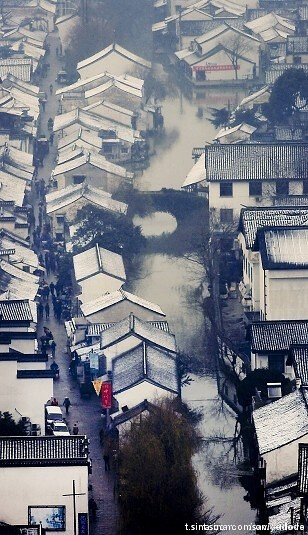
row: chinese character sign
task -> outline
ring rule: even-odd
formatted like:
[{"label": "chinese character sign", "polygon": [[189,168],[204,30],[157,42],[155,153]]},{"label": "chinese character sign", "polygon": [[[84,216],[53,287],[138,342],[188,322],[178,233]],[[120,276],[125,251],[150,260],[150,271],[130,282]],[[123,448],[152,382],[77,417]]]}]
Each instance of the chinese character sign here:
[{"label": "chinese character sign", "polygon": [[109,380],[109,382],[106,382],[102,383],[101,390],[101,396],[102,408],[109,409],[111,408],[112,404],[112,384]]}]

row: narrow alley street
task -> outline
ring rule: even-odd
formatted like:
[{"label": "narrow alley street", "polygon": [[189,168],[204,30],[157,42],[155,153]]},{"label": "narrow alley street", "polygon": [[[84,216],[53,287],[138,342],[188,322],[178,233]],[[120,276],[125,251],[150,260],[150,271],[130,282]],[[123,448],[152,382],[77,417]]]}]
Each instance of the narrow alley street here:
[{"label": "narrow alley street", "polygon": [[[67,353],[67,338],[63,320],[59,323],[53,315],[51,300],[49,296],[50,314],[49,320],[40,320],[38,327],[38,339],[42,336],[44,326],[48,327],[53,334],[56,345],[56,356],[55,360],[59,367],[60,372],[59,379],[54,381],[54,394],[61,406],[65,397],[68,396],[72,404],[66,418],[70,432],[76,422],[78,425],[79,433],[87,435],[90,441],[89,451],[92,464],[92,474],[89,478],[89,497],[93,497],[98,505],[97,518],[90,526],[90,535],[113,535],[116,531],[117,517],[117,505],[114,495],[114,476],[113,471],[105,473],[102,448],[100,444],[99,433],[102,427],[100,403],[94,392],[90,399],[81,399],[77,382],[69,375],[69,357]],[[50,64],[46,78],[42,78],[40,88],[49,96],[44,110],[41,110],[39,135],[49,137],[49,133],[47,123],[49,118],[54,118],[58,111],[58,102],[55,93],[58,86],[56,79],[57,72],[63,68],[61,59],[56,51],[60,44],[58,33],[54,32],[48,36],[48,42],[50,50],[44,61]],[[57,150],[57,137],[55,136],[53,144],[50,148],[49,154],[44,159],[43,166],[38,168],[38,180],[44,179],[47,188],[51,173],[56,164]],[[36,219],[38,218],[38,204],[40,199],[34,195],[33,202]],[[51,274],[45,278],[48,283],[56,282],[55,274]],[[53,357],[49,356],[49,367]],[[51,94],[50,87],[52,83],[53,89]]]}]

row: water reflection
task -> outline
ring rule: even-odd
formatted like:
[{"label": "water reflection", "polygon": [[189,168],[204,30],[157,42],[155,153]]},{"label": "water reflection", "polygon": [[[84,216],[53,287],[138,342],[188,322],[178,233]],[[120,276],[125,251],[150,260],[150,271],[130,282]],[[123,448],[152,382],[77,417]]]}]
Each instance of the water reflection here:
[{"label": "water reflection", "polygon": [[141,226],[142,230],[142,234],[146,237],[155,236],[160,236],[163,234],[171,234],[176,230],[177,226],[176,218],[170,214],[165,212],[155,212],[151,214],[143,217],[136,215],[133,219],[133,223],[138,226]]}]

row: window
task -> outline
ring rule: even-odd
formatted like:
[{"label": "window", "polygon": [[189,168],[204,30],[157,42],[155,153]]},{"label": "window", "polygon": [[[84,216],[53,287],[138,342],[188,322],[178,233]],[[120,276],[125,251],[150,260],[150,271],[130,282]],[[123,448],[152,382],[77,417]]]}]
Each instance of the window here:
[{"label": "window", "polygon": [[22,269],[23,269],[24,272],[30,273],[30,266],[24,265]]},{"label": "window", "polygon": [[253,181],[249,182],[249,196],[262,196],[262,182],[260,181]]},{"label": "window", "polygon": [[56,241],[63,241],[63,233],[56,233],[55,237],[56,239]]},{"label": "window", "polygon": [[220,185],[220,197],[232,197],[233,193],[233,186],[232,182],[221,182]]},{"label": "window", "polygon": [[196,81],[205,81],[206,79],[206,75],[205,71],[201,70],[197,70],[196,73]]},{"label": "window", "polygon": [[304,180],[303,183],[303,193],[304,195],[308,195],[308,180]]},{"label": "window", "polygon": [[294,56],[293,60],[294,62],[294,64],[301,64],[302,62],[302,58],[299,56]]},{"label": "window", "polygon": [[83,183],[85,179],[85,175],[73,175],[73,184],[76,185]]},{"label": "window", "polygon": [[289,195],[289,182],[286,180],[281,179],[283,180],[278,180],[276,183],[276,194],[279,195]]},{"label": "window", "polygon": [[64,224],[64,217],[63,215],[60,215],[56,216],[56,219],[57,225],[61,225]]},{"label": "window", "polygon": [[127,147],[122,147],[121,149],[121,153],[126,154],[130,151],[129,150]]},{"label": "window", "polygon": [[233,209],[227,209],[223,208],[225,209],[220,209],[220,222],[223,223],[228,224],[233,223]]},{"label": "window", "polygon": [[274,399],[281,398],[282,396],[282,394],[281,383],[267,383],[267,389],[268,397],[269,399],[274,398]]},{"label": "window", "polygon": [[113,147],[111,143],[109,144],[110,143],[107,143],[103,144],[103,152],[106,153],[104,154],[109,153],[107,154],[112,153]]},{"label": "window", "polygon": [[284,355],[280,354],[274,354],[268,356],[268,366],[269,370],[273,371],[277,371],[283,373],[285,372],[285,368],[284,363],[285,360]]}]

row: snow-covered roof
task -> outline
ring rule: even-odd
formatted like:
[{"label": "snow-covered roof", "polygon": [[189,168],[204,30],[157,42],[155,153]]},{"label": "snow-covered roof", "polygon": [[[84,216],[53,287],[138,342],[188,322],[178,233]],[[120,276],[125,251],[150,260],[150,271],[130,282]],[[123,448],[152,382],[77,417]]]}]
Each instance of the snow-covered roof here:
[{"label": "snow-covered roof", "polygon": [[83,252],[73,256],[73,261],[76,281],[80,282],[85,280],[100,273],[103,273],[115,278],[119,279],[125,282],[126,278],[125,270],[122,257],[121,255],[100,247],[97,244],[93,247]]},{"label": "snow-covered roof", "polygon": [[111,195],[103,190],[87,184],[82,184],[80,185],[72,185],[54,192],[47,194],[46,199],[46,208],[47,214],[51,214],[56,211],[63,209],[82,198],[83,198],[103,209],[117,213],[127,214],[127,205],[119,201],[112,199]]},{"label": "snow-covered roof", "polygon": [[266,227],[286,227],[298,225],[308,226],[308,207],[300,207],[296,208],[292,207],[288,207],[282,208],[278,206],[276,207],[255,207],[242,209],[240,217],[239,229],[243,234],[245,239],[246,247],[250,249],[252,248],[255,242],[258,229]]},{"label": "snow-covered roof", "polygon": [[221,138],[226,137],[237,132],[241,132],[248,135],[249,136],[255,132],[256,128],[251,125],[248,124],[244,122],[240,124],[233,127],[227,128],[222,128],[215,137],[214,139],[216,140],[220,140]]},{"label": "snow-covered roof", "polygon": [[2,236],[4,237],[0,237],[0,248],[9,249],[13,249],[15,252],[12,254],[10,254],[10,262],[15,263],[18,268],[18,264],[24,264],[29,266],[32,268],[37,269],[39,266],[38,256],[30,247],[26,247],[15,241],[6,236]]},{"label": "snow-covered roof", "polygon": [[253,411],[253,420],[260,454],[262,455],[288,444],[303,437],[308,434],[308,413],[307,409],[308,393],[304,390],[296,390],[296,391],[283,397],[280,399]]},{"label": "snow-covered roof", "polygon": [[86,317],[106,309],[112,306],[125,300],[127,300],[141,307],[154,312],[160,315],[165,316],[165,314],[162,310],[159,305],[149,302],[144,299],[121,289],[120,290],[110,293],[104,295],[96,299],[81,305],[81,310],[84,316]]},{"label": "snow-covered roof", "polygon": [[206,180],[205,163],[205,153],[202,153],[200,157],[199,157],[197,161],[187,175],[185,180],[181,188],[185,188],[203,181]]},{"label": "snow-covered roof", "polygon": [[60,151],[66,148],[66,147],[79,140],[81,143],[85,143],[85,145],[90,146],[96,147],[97,149],[101,149],[102,143],[102,139],[98,136],[97,132],[91,132],[85,128],[81,127],[77,130],[68,135],[63,137],[64,138],[59,139],[58,146],[58,150]]},{"label": "snow-covered roof", "polygon": [[134,336],[142,340],[146,340],[150,343],[175,353],[176,351],[176,344],[174,335],[159,328],[155,327],[148,322],[142,320],[130,313],[130,316],[116,323],[108,329],[101,332],[101,350],[117,343],[128,336]]},{"label": "snow-covered roof", "polygon": [[132,53],[126,49],[117,44],[113,43],[104,49],[80,62],[77,65],[77,71],[107,56],[112,53],[117,54],[130,60],[140,66],[151,70],[151,63],[140,57]]},{"label": "snow-covered roof", "polygon": [[0,293],[3,299],[27,299],[34,301],[38,291],[39,285],[39,277],[26,272],[5,261],[0,261]]},{"label": "snow-covered roof", "polygon": [[1,79],[4,79],[8,73],[12,74],[21,80],[27,82],[31,81],[31,77],[33,68],[33,60],[30,58],[26,58],[14,58],[0,59],[0,75]]},{"label": "snow-covered roof", "polygon": [[272,12],[265,15],[255,19],[246,23],[245,24],[246,28],[257,34],[261,34],[269,30],[276,29],[281,30],[281,26],[286,33],[286,36],[291,33],[295,31],[295,26],[291,20],[283,17],[273,12]]},{"label": "snow-covered roof", "polygon": [[262,228],[257,231],[257,246],[260,252],[262,267],[267,270],[272,269],[297,269],[308,268],[308,227],[290,227],[286,228],[282,227],[270,228]]},{"label": "snow-covered roof", "polygon": [[57,166],[53,172],[53,176],[55,177],[61,174],[63,174],[87,164],[91,165],[115,176],[129,179],[133,178],[133,174],[129,172],[123,167],[117,164],[113,163],[109,161],[103,156],[94,152],[90,153],[84,154],[74,159],[66,162]]}]

